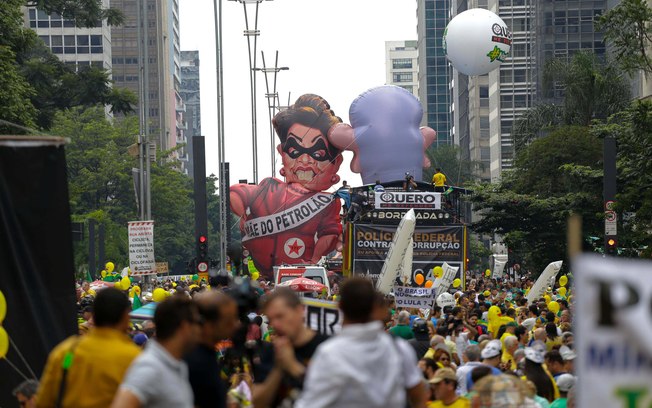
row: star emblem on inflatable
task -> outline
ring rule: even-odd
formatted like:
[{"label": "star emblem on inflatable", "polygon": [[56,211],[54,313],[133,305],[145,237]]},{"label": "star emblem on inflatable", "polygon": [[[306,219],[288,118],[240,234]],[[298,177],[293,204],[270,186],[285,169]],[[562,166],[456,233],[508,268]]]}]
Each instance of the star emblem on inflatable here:
[{"label": "star emblem on inflatable", "polygon": [[301,239],[297,238],[292,238],[287,240],[284,246],[284,251],[287,256],[294,259],[300,258],[304,254],[305,250],[305,243]]},{"label": "star emblem on inflatable", "polygon": [[505,62],[503,57],[507,55],[507,53],[497,46],[494,46],[494,49],[490,51],[487,55],[490,59],[491,63],[497,60],[501,62]]}]

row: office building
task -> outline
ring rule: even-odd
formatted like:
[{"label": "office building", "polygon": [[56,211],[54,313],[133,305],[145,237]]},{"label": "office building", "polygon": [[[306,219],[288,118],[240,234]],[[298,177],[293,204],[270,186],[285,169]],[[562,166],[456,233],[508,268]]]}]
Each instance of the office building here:
[{"label": "office building", "polygon": [[452,101],[450,87],[452,69],[446,58],[442,44],[443,34],[449,19],[450,0],[417,0],[418,63],[418,88],[419,98],[424,108],[425,113],[422,124],[429,126],[438,132],[435,145],[447,145],[455,143],[452,137],[451,105]]},{"label": "office building", "polygon": [[[174,59],[173,55],[175,36],[170,30],[170,22],[176,25],[178,34],[178,16],[175,21],[174,7],[177,2],[172,0],[167,1],[145,0],[146,13],[142,13],[142,0],[111,0],[111,7],[121,10],[125,17],[124,25],[111,28],[113,77],[117,86],[130,89],[140,97],[138,111],[141,103],[146,103],[145,110],[150,141],[155,142],[160,150],[169,150],[177,145],[177,107],[180,103],[175,90]],[[139,47],[139,17],[142,17],[145,36],[147,46]],[[146,87],[145,93],[147,97],[144,101],[139,88],[141,79],[139,73],[142,64],[143,73],[142,85]]]},{"label": "office building", "polygon": [[413,40],[407,41],[385,41],[386,68],[386,84],[399,86],[407,90],[417,97],[419,97],[418,90],[418,60],[417,41]]},{"label": "office building", "polygon": [[180,160],[185,161],[188,173],[192,178],[193,172],[192,136],[202,136],[201,127],[200,88],[199,51],[195,51],[181,51],[180,65],[180,77],[181,81],[180,94],[186,108],[185,115],[185,122],[187,126],[185,133],[187,145],[183,153]]},{"label": "office building", "polygon": [[[86,66],[92,66],[107,70],[111,69],[111,31],[105,20],[95,27],[85,28],[76,27],[74,21],[67,19],[56,13],[49,15],[35,7],[23,7],[25,26],[33,29],[55,55],[66,64],[76,69]],[[108,0],[104,0],[105,6],[108,4]]]}]

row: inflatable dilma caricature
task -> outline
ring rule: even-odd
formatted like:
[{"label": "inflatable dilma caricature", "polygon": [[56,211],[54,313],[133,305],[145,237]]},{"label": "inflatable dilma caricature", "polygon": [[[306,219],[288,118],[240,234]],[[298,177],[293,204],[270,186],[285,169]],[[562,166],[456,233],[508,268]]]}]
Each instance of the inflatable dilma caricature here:
[{"label": "inflatable dilma caricature", "polygon": [[255,186],[240,184],[231,186],[230,198],[232,211],[241,219],[240,227],[243,234],[243,246],[248,249],[259,271],[269,277],[275,265],[307,263],[315,263],[323,256],[335,249],[342,230],[339,217],[341,205],[339,200],[333,200],[332,194],[322,192],[339,182],[337,172],[342,162],[341,152],[328,140],[328,132],[331,127],[342,122],[331,110],[329,104],[320,96],[308,94],[302,96],[288,109],[279,113],[274,117],[273,124],[280,141],[277,149],[282,158],[283,165],[280,174],[285,178],[285,182],[272,178],[266,178]]}]

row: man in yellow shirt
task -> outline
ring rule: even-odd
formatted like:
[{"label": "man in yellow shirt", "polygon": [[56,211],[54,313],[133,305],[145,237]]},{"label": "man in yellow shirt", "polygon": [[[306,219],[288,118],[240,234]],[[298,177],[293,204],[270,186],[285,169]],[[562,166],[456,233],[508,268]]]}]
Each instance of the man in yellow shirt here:
[{"label": "man in yellow shirt", "polygon": [[442,173],[440,168],[436,168],[436,171],[434,175],[433,174],[432,182],[435,188],[436,193],[437,192],[444,192],[444,187],[446,184],[446,176]]},{"label": "man in yellow shirt", "polygon": [[449,368],[440,368],[429,382],[434,388],[436,400],[428,404],[428,408],[470,408],[470,401],[463,397],[459,397],[456,392],[457,384],[456,372]]},{"label": "man in yellow shirt", "polygon": [[504,345],[504,350],[502,354],[501,362],[505,370],[510,371],[516,371],[517,367],[516,361],[513,354],[518,349],[519,345],[518,338],[514,336],[509,336],[504,339],[503,347]]},{"label": "man in yellow shirt", "polygon": [[83,281],[82,287],[81,298],[88,296],[96,297],[96,291],[90,288],[90,283],[86,281],[84,283]]},{"label": "man in yellow shirt", "polygon": [[129,315],[131,304],[127,296],[122,292],[113,288],[108,288],[99,292],[93,304],[93,314],[95,326],[83,337],[74,336],[65,340],[53,349],[49,356],[42,376],[37,398],[37,407],[42,408],[65,407],[85,408],[110,406],[116,392],[129,366],[141,351],[131,340],[126,333],[130,326]]}]

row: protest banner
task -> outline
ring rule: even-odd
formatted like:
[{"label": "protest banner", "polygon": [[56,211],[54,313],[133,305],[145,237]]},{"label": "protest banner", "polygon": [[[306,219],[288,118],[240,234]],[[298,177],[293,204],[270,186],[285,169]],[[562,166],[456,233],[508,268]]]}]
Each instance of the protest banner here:
[{"label": "protest banner", "polygon": [[341,330],[343,318],[338,306],[337,302],[306,298],[302,298],[302,302],[305,306],[304,310],[305,326],[311,329],[322,334],[331,336],[339,333]]},{"label": "protest banner", "polygon": [[436,293],[435,297],[439,297],[440,294],[447,292],[458,273],[459,267],[454,267],[445,262],[444,262],[442,266],[443,272],[442,277],[437,279],[433,285],[436,289]]},{"label": "protest banner", "polygon": [[551,279],[554,279],[559,272],[561,268],[563,261],[556,261],[550,263],[544,270],[534,284],[526,297],[528,303],[532,303],[533,301],[537,300],[543,296],[546,290],[549,285]]},{"label": "protest banner", "polygon": [[652,263],[648,261],[621,260],[615,258],[590,255],[583,255],[573,261],[573,271],[575,279],[575,297],[579,319],[575,321],[577,331],[574,344],[578,355],[575,364],[578,381],[578,408],[609,407],[619,407],[628,408],[652,406],[652,312],[650,308],[652,301]]},{"label": "protest banner", "polygon": [[413,308],[426,308],[431,309],[435,292],[434,288],[418,288],[406,286],[394,286],[393,291],[394,289],[395,301],[396,307]]},{"label": "protest banner", "polygon": [[154,221],[135,221],[128,223],[129,261],[131,274],[135,276],[157,274],[156,263],[154,253]]},{"label": "protest banner", "polygon": [[376,283],[376,289],[382,293],[388,294],[400,271],[410,244],[412,244],[412,238],[416,222],[415,219],[414,211],[410,209],[399,225],[394,235],[379,277]]},{"label": "protest banner", "polygon": [[492,278],[501,279],[504,273],[504,269],[507,263],[508,259],[508,255],[504,254],[493,254],[492,257],[494,262],[494,266],[492,274]]}]

